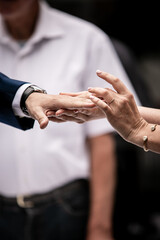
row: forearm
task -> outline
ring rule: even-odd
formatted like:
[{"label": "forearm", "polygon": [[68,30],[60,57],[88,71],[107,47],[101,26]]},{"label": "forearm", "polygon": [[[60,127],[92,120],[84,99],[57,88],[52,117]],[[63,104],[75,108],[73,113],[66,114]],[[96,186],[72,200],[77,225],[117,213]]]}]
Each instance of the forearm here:
[{"label": "forearm", "polygon": [[159,124],[160,124],[160,110],[158,109],[143,107],[138,107],[139,111],[141,115],[148,123]]},{"label": "forearm", "polygon": [[91,141],[91,164],[92,162],[91,169],[91,197],[90,216],[88,226],[88,231],[90,232],[94,231],[103,232],[107,235],[107,234],[111,234],[112,230],[112,215],[114,199],[115,179],[115,166],[114,143],[112,137],[108,136],[102,136],[96,139],[96,138]]}]

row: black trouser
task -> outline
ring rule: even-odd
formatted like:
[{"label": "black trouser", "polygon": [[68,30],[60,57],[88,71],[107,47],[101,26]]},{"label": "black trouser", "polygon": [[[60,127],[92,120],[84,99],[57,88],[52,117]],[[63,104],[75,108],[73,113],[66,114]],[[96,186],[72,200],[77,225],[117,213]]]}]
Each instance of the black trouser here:
[{"label": "black trouser", "polygon": [[[0,197],[0,239],[5,240],[85,240],[87,220],[88,220],[89,202],[89,188],[87,180],[78,180],[68,184],[63,187],[46,194],[32,196],[23,200],[24,207],[21,207],[17,204],[17,200],[15,199]],[[25,206],[26,204],[27,208],[24,208]]]}]

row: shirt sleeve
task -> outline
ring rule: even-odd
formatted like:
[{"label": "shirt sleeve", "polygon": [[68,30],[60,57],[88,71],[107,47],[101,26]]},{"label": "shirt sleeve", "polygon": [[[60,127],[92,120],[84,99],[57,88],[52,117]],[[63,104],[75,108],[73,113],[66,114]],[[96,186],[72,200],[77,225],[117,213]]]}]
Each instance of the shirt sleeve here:
[{"label": "shirt sleeve", "polygon": [[21,109],[20,104],[21,98],[23,94],[23,93],[31,84],[25,83],[27,84],[23,84],[17,91],[13,100],[12,104],[12,108],[15,115],[21,117],[21,118],[24,117],[28,117],[30,116],[26,116]]},{"label": "shirt sleeve", "polygon": [[[84,77],[85,81],[84,82],[84,89],[87,89],[89,87],[107,87],[111,88],[111,85],[110,85],[96,75],[96,70],[99,69],[114,75],[123,81],[124,83],[133,94],[138,105],[141,105],[140,101],[124,69],[114,48],[109,37],[104,33],[98,32],[92,37],[92,41],[90,44],[90,51],[88,54],[89,58],[87,62],[89,63],[87,67],[86,75]],[[98,120],[86,123],[86,129],[87,135],[92,137],[93,136],[101,135],[105,133],[109,133],[114,131],[114,130],[110,124],[106,119],[101,119],[103,120]]]}]

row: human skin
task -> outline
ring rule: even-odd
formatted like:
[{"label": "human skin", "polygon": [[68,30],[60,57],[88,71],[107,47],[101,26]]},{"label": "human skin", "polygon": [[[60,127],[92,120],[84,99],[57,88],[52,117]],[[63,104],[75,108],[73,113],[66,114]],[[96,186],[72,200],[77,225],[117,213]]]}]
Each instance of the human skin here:
[{"label": "human skin", "polygon": [[[38,16],[39,12],[39,7],[38,0],[11,0],[0,0],[0,12],[5,22],[5,25],[8,31],[12,37],[16,40],[25,40],[29,38],[32,34],[34,31],[36,23],[36,20]],[[29,10],[32,9],[32,11]],[[28,16],[29,13],[29,18]]]},{"label": "human skin", "polygon": [[84,108],[88,108],[93,107],[94,104],[91,101],[91,100],[80,97],[78,97],[74,98],[70,96],[52,95],[40,93],[33,93],[27,98],[26,102],[26,106],[28,110],[31,117],[38,121],[41,129],[44,129],[48,124],[49,120],[53,120],[47,117],[47,112],[49,111],[54,115],[56,111],[60,108],[70,109],[70,111],[76,109]]},{"label": "human skin", "polygon": [[[89,109],[85,108],[73,111],[72,111],[65,109],[60,109],[57,111],[56,112],[55,117],[57,116],[59,119],[60,122],[60,119],[65,120],[71,121],[75,121],[75,118],[79,119],[81,123],[93,120],[102,119],[100,118],[105,118],[106,116],[102,109],[101,109],[96,106],[93,106],[95,107]],[[138,110],[140,114],[147,122],[160,125],[160,110],[158,109],[145,107],[143,106],[137,106]],[[59,93],[62,95],[68,95],[73,97],[80,96],[84,98],[90,98],[91,94],[87,91],[82,91],[84,92],[72,93]],[[48,112],[48,115],[50,115],[50,112]]]},{"label": "human skin", "polygon": [[158,109],[143,108],[141,107],[138,108],[135,102],[134,97],[132,94],[120,80],[114,76],[104,72],[97,71],[97,75],[112,85],[115,91],[107,88],[106,89],[100,88],[89,88],[89,92],[93,94],[89,98],[105,113],[106,117],[111,124],[116,130],[125,140],[134,144],[141,147],[144,147],[144,141],[143,139],[146,135],[148,139],[147,142],[147,149],[155,152],[160,153],[160,144],[159,133],[160,125],[155,126],[152,124],[159,124],[160,114],[160,110]]},{"label": "human skin", "polygon": [[[87,93],[86,91],[77,93],[62,93],[63,95],[76,96],[80,95],[85,98],[90,98],[97,107],[95,107],[92,109],[85,109],[74,112],[67,110],[62,109],[57,111],[56,114],[61,120],[67,120],[74,121],[74,118],[80,119],[82,123],[88,121],[106,117],[107,119],[116,130],[125,140],[134,144],[140,147],[144,147],[143,137],[148,136],[147,148],[152,151],[160,153],[160,143],[158,131],[158,128],[160,128],[160,110],[158,109],[137,106],[135,102],[134,97],[132,94],[119,79],[112,75],[101,71],[97,71],[97,75],[112,85],[115,91],[108,88],[89,88]],[[156,131],[151,131],[153,124],[157,124]]]},{"label": "human skin", "polygon": [[91,160],[91,179],[90,183],[91,199],[92,199],[90,207],[90,213],[88,225],[88,232],[86,240],[113,240],[112,223],[112,217],[114,202],[114,197],[115,191],[114,193],[116,182],[116,165],[115,146],[112,134],[107,134],[95,137],[89,139],[88,143],[90,152]]}]

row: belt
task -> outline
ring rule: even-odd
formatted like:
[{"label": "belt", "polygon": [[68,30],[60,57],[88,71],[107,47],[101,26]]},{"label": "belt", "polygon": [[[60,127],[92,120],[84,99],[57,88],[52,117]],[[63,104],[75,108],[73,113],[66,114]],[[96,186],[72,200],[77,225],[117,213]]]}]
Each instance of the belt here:
[{"label": "belt", "polygon": [[32,208],[37,206],[41,206],[46,204],[54,200],[57,200],[60,195],[66,191],[71,190],[72,190],[75,188],[81,187],[83,186],[87,186],[88,189],[88,181],[83,179],[80,179],[67,184],[59,188],[57,188],[52,191],[42,194],[26,195],[22,195],[18,196],[15,198],[7,198],[9,197],[0,196],[0,202],[2,205],[14,205],[18,206],[22,208]]}]

